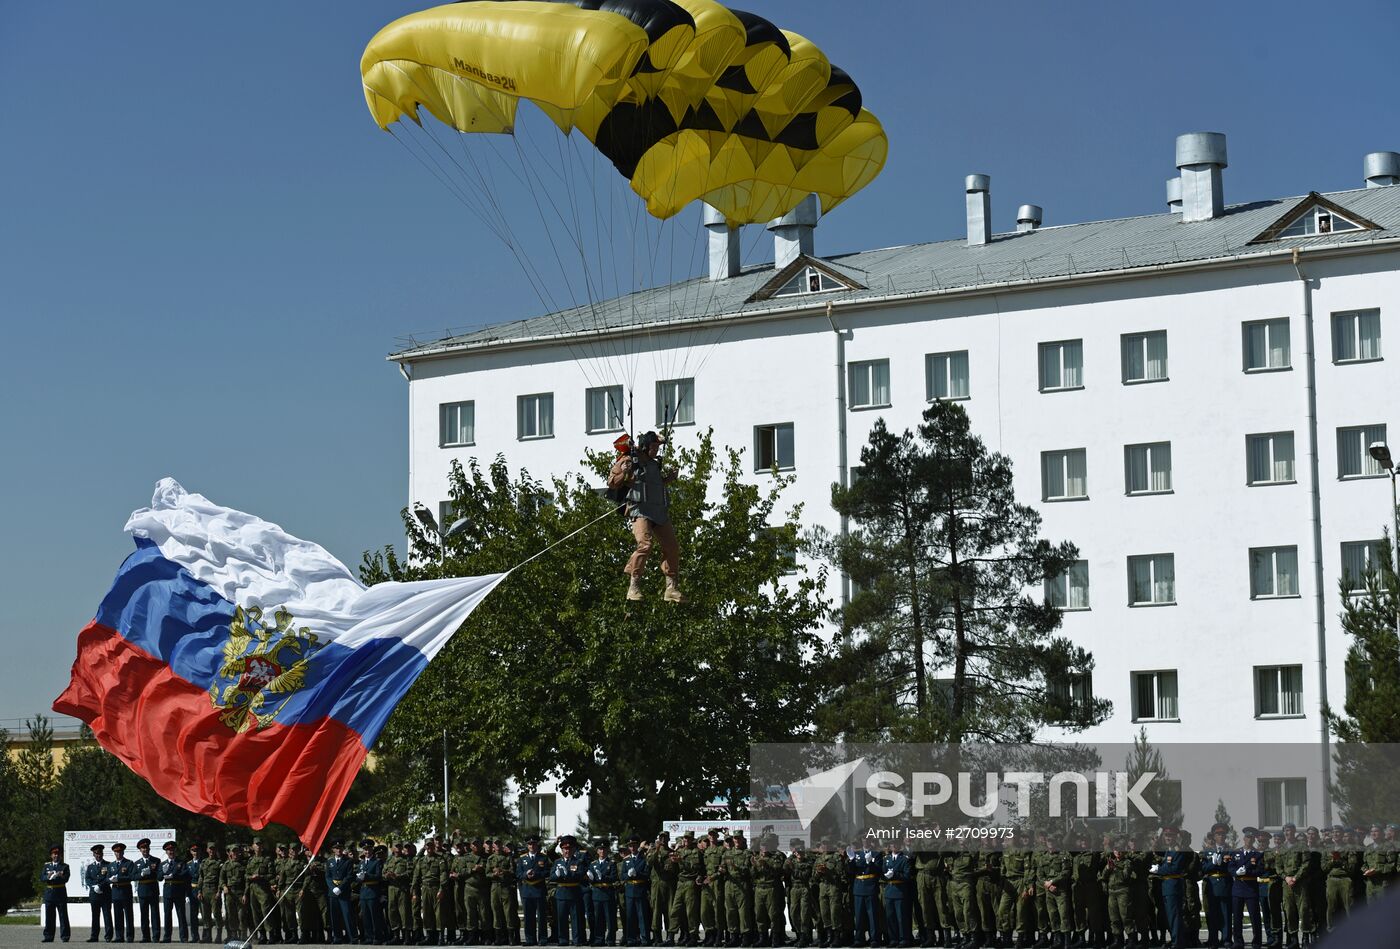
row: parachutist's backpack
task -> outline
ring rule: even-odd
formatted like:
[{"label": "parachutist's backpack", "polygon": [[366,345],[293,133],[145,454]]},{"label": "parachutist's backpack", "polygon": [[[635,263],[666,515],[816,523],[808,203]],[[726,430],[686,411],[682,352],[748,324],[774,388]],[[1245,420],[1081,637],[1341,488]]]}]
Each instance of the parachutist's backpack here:
[{"label": "parachutist's backpack", "polygon": [[635,463],[630,454],[621,454],[613,463],[608,473],[606,498],[618,505],[618,512],[625,516],[626,503],[632,484],[635,472]]}]

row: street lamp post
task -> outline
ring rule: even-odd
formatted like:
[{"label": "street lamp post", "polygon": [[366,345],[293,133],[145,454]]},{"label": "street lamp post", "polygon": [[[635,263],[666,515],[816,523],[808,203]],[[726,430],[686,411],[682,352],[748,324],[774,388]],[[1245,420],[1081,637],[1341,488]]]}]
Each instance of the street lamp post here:
[{"label": "street lamp post", "polygon": [[[1392,569],[1400,574],[1400,502],[1397,502],[1397,474],[1400,474],[1386,442],[1377,441],[1370,444],[1369,451],[1372,458],[1388,473],[1391,483],[1392,499],[1390,509],[1391,514],[1392,564]],[[1400,630],[1400,606],[1397,606],[1397,630]]]}]

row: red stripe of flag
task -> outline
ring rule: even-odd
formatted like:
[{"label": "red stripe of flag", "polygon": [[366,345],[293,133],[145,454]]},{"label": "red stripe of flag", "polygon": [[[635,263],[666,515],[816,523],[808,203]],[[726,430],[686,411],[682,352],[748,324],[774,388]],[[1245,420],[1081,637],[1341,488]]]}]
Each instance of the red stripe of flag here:
[{"label": "red stripe of flag", "polygon": [[179,677],[163,662],[107,627],[92,621],[80,634],[70,685],[54,703],[53,711],[79,718],[91,727],[98,742],[151,784],[160,795],[187,810],[258,829],[273,821],[292,828],[309,847],[318,850],[367,753],[358,733],[331,718],[291,725],[274,724],[238,734],[222,723],[207,691]]}]

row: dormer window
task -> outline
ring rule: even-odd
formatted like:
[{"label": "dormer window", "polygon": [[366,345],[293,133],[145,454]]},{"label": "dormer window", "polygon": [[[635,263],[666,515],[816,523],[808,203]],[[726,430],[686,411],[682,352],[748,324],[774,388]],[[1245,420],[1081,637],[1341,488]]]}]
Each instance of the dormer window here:
[{"label": "dormer window", "polygon": [[776,297],[790,296],[850,289],[811,265],[801,269],[776,291],[772,295]]},{"label": "dormer window", "polygon": [[1288,225],[1277,235],[1279,239],[1285,238],[1322,235],[1362,229],[1361,225],[1330,209],[1320,206],[1313,206]]}]

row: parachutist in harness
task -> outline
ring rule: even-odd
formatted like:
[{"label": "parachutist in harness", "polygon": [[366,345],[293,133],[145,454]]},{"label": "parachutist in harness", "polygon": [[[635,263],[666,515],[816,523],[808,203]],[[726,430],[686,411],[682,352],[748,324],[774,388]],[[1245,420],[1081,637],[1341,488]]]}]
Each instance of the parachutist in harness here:
[{"label": "parachutist in harness", "polygon": [[630,577],[627,600],[642,600],[640,579],[655,543],[661,545],[662,571],[667,581],[663,599],[669,602],[684,602],[684,597],[677,585],[679,546],[669,518],[669,498],[667,486],[676,479],[676,471],[663,471],[657,456],[666,439],[652,430],[640,435],[634,449],[625,435],[613,443],[620,453],[609,471],[608,481],[609,497],[621,502],[637,544],[623,571]]}]

